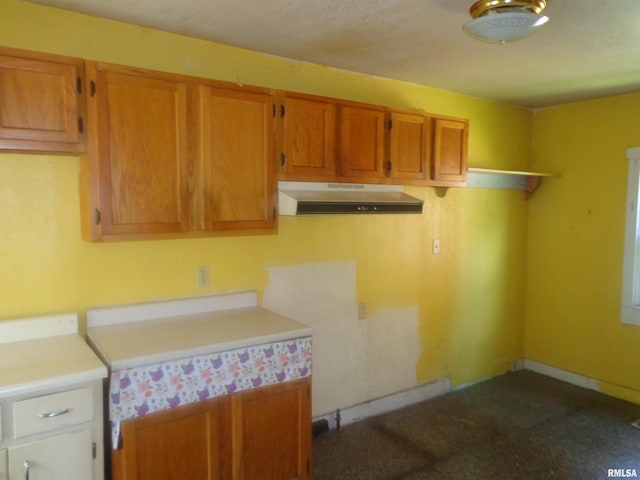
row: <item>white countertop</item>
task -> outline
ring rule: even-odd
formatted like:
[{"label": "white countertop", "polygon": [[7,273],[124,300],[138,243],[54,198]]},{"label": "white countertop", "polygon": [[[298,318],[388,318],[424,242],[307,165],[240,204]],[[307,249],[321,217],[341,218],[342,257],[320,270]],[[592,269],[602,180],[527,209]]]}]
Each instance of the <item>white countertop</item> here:
[{"label": "white countertop", "polygon": [[34,392],[44,389],[91,381],[107,377],[107,370],[105,366],[78,333],[56,336],[0,343],[0,398]]},{"label": "white countertop", "polygon": [[87,334],[90,343],[112,370],[117,370],[229,350],[304,337],[311,335],[311,328],[301,323],[257,306],[246,306],[239,308],[226,308],[222,310],[178,315],[172,309],[171,316],[124,322],[117,318],[110,324],[106,324],[102,321],[93,327],[89,315]]}]

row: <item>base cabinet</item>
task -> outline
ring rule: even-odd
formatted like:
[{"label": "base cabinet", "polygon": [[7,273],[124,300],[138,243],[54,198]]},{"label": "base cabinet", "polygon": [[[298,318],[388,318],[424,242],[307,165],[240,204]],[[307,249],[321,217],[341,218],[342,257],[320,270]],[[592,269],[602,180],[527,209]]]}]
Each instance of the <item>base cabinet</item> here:
[{"label": "base cabinet", "polygon": [[279,385],[246,391],[235,396],[232,403],[233,409],[234,474],[232,478],[246,480],[310,479],[311,439],[311,416],[309,394],[311,389],[306,382],[290,382]]},{"label": "base cabinet", "polygon": [[76,432],[70,432],[8,449],[8,480],[54,480],[87,479],[93,478],[92,434],[90,428],[86,428]]},{"label": "base cabinet", "polygon": [[224,415],[224,408],[228,403],[227,399],[212,400],[161,412],[124,422],[122,426],[122,448],[112,453],[114,479],[156,480],[171,479],[217,480],[228,477],[222,475],[223,464],[222,459],[221,439],[224,435],[222,419]]},{"label": "base cabinet", "polygon": [[239,480],[309,480],[311,455],[311,421],[310,378],[258,388],[164,411],[125,421],[121,424],[122,440],[121,448],[112,451],[112,480],[173,480],[177,479],[206,480],[228,479]]},{"label": "base cabinet", "polygon": [[32,391],[11,397],[0,397],[0,480],[104,480],[102,380],[72,385],[63,385]]}]

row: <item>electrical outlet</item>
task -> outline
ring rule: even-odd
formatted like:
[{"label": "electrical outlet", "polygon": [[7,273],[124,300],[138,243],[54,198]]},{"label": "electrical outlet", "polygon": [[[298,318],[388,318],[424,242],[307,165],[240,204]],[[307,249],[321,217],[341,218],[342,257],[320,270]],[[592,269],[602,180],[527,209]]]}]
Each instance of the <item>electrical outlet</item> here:
[{"label": "electrical outlet", "polygon": [[358,306],[358,318],[359,320],[363,320],[368,318],[368,308],[366,303],[359,303]]},{"label": "electrical outlet", "polygon": [[440,239],[438,238],[434,238],[432,241],[432,253],[435,254],[439,254],[440,252]]},{"label": "electrical outlet", "polygon": [[206,288],[210,286],[210,270],[208,266],[198,266],[196,269],[196,284],[198,288]]}]

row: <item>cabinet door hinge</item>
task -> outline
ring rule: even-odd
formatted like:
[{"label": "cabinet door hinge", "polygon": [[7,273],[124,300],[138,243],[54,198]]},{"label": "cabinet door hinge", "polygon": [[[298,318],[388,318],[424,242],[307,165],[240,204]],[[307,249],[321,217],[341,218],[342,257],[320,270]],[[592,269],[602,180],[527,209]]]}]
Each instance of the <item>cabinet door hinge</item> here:
[{"label": "cabinet door hinge", "polygon": [[283,153],[281,153],[280,156],[280,166],[285,166],[286,162],[286,155]]},{"label": "cabinet door hinge", "polygon": [[83,117],[78,117],[78,130],[80,134],[84,133]]},{"label": "cabinet door hinge", "polygon": [[99,209],[96,209],[95,212],[95,224],[98,225],[100,224],[101,220],[101,213]]},{"label": "cabinet door hinge", "polygon": [[393,122],[390,118],[388,121],[388,129],[391,130],[393,125]]},{"label": "cabinet door hinge", "polygon": [[393,162],[389,161],[386,163],[387,171],[390,172],[392,171],[392,163]]},{"label": "cabinet door hinge", "polygon": [[94,80],[91,80],[90,83],[90,95],[91,97],[95,96],[96,92],[96,85]]},{"label": "cabinet door hinge", "polygon": [[97,458],[97,446],[96,442],[93,442],[92,445],[92,458],[95,459]]},{"label": "cabinet door hinge", "polygon": [[76,79],[76,89],[78,94],[81,94],[82,92],[82,84],[81,79],[82,78],[78,77]]},{"label": "cabinet door hinge", "polygon": [[272,104],[272,115],[275,119],[276,115],[276,105],[274,104]]},{"label": "cabinet door hinge", "polygon": [[280,114],[281,118],[284,118],[285,114],[285,106],[283,103],[280,107]]},{"label": "cabinet door hinge", "polygon": [[273,207],[273,217],[272,217],[274,221],[276,218],[276,209],[277,208]]}]

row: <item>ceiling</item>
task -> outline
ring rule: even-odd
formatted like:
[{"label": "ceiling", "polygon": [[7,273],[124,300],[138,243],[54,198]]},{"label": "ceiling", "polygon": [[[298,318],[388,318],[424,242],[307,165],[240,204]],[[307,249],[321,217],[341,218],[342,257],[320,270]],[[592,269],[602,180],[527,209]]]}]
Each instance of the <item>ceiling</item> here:
[{"label": "ceiling", "polygon": [[430,86],[473,96],[534,108],[640,90],[640,0],[549,0],[545,13],[551,20],[530,37],[505,45],[486,44],[468,37],[460,27],[470,19],[468,9],[475,0],[121,0],[32,0],[32,2],[200,38],[287,58]]}]

